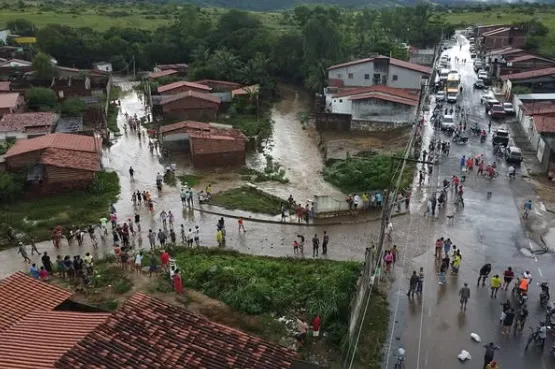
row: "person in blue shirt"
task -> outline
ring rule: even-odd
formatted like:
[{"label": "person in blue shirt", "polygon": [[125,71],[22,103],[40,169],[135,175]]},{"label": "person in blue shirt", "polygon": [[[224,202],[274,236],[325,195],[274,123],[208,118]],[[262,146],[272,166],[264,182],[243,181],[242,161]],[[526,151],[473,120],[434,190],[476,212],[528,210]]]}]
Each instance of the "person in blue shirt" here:
[{"label": "person in blue shirt", "polygon": [[30,276],[35,279],[39,279],[39,270],[36,265],[37,264],[32,264],[29,271]]},{"label": "person in blue shirt", "polygon": [[524,205],[524,211],[523,218],[526,219],[528,218],[529,214],[529,213],[532,209],[532,201],[528,199]]}]

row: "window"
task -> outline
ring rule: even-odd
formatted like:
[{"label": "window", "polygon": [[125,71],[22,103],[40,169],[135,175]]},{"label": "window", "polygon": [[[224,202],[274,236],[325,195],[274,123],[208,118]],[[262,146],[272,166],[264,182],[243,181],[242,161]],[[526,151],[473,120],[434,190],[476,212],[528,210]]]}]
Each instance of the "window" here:
[{"label": "window", "polygon": [[353,79],[353,73],[348,73],[348,77],[349,79]]},{"label": "window", "polygon": [[342,75],[341,74],[337,74],[337,78],[340,79],[342,78]]},{"label": "window", "polygon": [[393,81],[397,81],[398,79],[398,75],[392,75],[392,79]]},{"label": "window", "polygon": [[369,80],[370,79],[370,75],[369,74],[365,74],[364,77],[365,80]]},{"label": "window", "polygon": [[340,99],[339,102],[342,103],[342,99]]}]

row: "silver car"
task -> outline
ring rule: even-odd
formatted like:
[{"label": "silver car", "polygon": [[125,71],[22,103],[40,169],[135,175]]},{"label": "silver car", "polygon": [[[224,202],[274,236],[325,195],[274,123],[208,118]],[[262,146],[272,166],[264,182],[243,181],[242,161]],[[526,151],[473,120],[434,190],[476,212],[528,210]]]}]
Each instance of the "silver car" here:
[{"label": "silver car", "polygon": [[505,102],[504,104],[503,102],[503,107],[506,115],[512,116],[516,115],[516,113],[514,108],[512,104],[512,103]]},{"label": "silver car", "polygon": [[436,94],[436,102],[441,102],[445,101],[446,97],[445,91],[438,91]]}]

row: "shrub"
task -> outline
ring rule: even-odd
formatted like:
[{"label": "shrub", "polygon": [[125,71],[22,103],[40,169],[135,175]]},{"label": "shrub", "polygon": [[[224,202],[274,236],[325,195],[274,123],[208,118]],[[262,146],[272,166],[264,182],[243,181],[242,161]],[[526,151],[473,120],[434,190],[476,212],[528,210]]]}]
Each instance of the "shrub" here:
[{"label": "shrub", "polygon": [[86,106],[85,102],[83,100],[76,98],[70,98],[66,100],[61,104],[60,112],[64,116],[75,117],[82,116],[85,110]]},{"label": "shrub", "polygon": [[39,111],[50,110],[56,105],[57,99],[55,92],[51,89],[42,87],[33,87],[26,91],[25,98],[29,106],[32,110]]},{"label": "shrub", "polygon": [[89,186],[88,191],[92,194],[119,193],[120,189],[118,173],[102,171],[97,174],[93,183]]},{"label": "shrub", "polygon": [[13,202],[19,198],[22,194],[24,190],[24,182],[23,177],[4,172],[0,172],[0,202],[7,203]]}]

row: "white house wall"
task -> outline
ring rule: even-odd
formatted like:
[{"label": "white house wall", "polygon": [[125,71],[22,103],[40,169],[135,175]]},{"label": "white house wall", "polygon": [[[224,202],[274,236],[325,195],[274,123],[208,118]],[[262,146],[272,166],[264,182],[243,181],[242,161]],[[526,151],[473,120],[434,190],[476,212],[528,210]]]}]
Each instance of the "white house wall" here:
[{"label": "white house wall", "polygon": [[348,99],[350,98],[348,96],[346,97],[334,98],[330,98],[331,106],[331,112],[333,113],[348,114],[352,114],[352,101]]},{"label": "white house wall", "polygon": [[[347,66],[334,69],[328,71],[328,79],[338,79],[344,81],[344,86],[348,87],[357,86],[372,86],[372,80],[374,72],[374,66],[372,62],[367,62],[369,63],[364,63]],[[353,78],[348,78],[351,73]]]},{"label": "white house wall", "polygon": [[421,80],[423,76],[428,77],[427,75],[411,70],[405,68],[401,68],[390,64],[389,68],[387,86],[396,88],[415,89],[421,89]]},{"label": "white house wall", "polygon": [[366,99],[364,100],[354,100],[352,106],[352,113],[353,119],[372,120],[382,122],[407,122],[413,120],[415,112],[415,107],[394,103],[376,99]]}]

